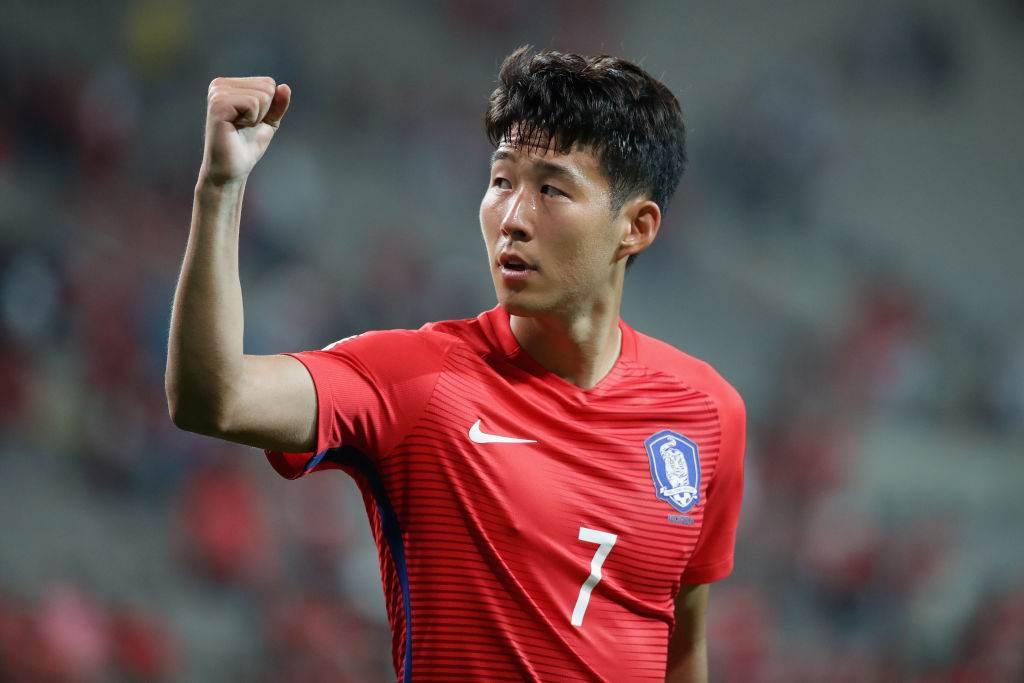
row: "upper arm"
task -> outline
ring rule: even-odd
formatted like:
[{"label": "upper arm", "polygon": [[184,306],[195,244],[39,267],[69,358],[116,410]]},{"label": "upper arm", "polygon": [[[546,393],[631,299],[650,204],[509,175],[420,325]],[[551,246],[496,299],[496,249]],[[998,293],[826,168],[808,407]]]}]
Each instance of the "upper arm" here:
[{"label": "upper arm", "polygon": [[737,530],[743,495],[745,437],[745,409],[739,395],[726,385],[716,400],[720,417],[721,445],[717,461],[708,478],[699,538],[682,575],[682,581],[686,584],[710,583],[722,579],[732,571]]},{"label": "upper arm", "polygon": [[243,359],[242,378],[230,404],[230,409],[217,429],[215,436],[261,448],[297,452],[308,452],[315,447],[317,424],[317,397],[314,383],[306,367],[297,359],[284,355],[263,356],[247,355]]},{"label": "upper arm", "polygon": [[675,602],[675,627],[669,639],[666,678],[666,682],[681,683],[690,683],[698,681],[707,681],[708,673],[706,635],[706,620],[709,590],[709,584],[684,585],[680,589]]}]

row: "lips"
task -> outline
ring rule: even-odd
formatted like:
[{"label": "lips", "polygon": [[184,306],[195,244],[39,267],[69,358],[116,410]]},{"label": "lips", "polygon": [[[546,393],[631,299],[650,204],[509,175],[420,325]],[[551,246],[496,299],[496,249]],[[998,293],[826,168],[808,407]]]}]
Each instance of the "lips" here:
[{"label": "lips", "polygon": [[504,250],[499,254],[498,261],[498,271],[502,279],[506,285],[517,289],[525,284],[536,272],[536,267],[511,250]]},{"label": "lips", "polygon": [[508,251],[503,251],[499,256],[498,261],[499,265],[502,269],[517,272],[523,272],[536,269],[526,261],[515,253]]}]

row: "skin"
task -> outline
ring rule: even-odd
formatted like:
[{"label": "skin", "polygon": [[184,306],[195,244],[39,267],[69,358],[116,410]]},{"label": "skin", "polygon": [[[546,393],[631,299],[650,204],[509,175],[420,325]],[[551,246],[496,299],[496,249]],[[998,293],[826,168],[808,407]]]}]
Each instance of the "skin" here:
[{"label": "skin", "polygon": [[[239,220],[247,178],[276,133],[291,101],[291,89],[267,77],[213,80],[208,93],[204,156],[196,187],[190,233],[173,306],[165,381],[169,412],[179,428],[265,449],[308,453],[315,447],[317,410],[315,387],[303,364],[288,356],[256,356],[243,353],[244,314],[238,265]],[[563,154],[550,149],[524,150],[510,141],[495,152],[489,186],[481,202],[480,220],[498,302],[510,315],[512,330],[523,349],[548,370],[585,390],[594,386],[613,368],[622,347],[618,322],[627,257],[648,248],[657,233],[661,217],[657,204],[639,195],[612,211],[609,185],[592,150],[576,147]],[[676,626],[669,643],[667,681],[707,681],[705,630],[708,586],[683,586],[676,601]]]},{"label": "skin", "polygon": [[[499,146],[493,157],[489,186],[481,202],[480,221],[496,295],[501,306],[510,314],[511,329],[524,350],[548,370],[584,389],[594,387],[612,369],[620,353],[621,335],[618,324],[627,258],[647,248],[656,236],[661,218],[659,206],[643,197],[633,197],[613,212],[610,186],[600,167],[600,160],[590,149],[574,148],[565,153],[519,147],[514,140]],[[707,681],[706,615],[709,585],[682,585],[675,602],[675,626],[668,645],[666,681],[685,683]],[[509,263],[522,263],[527,272],[502,267]]]},{"label": "skin", "polygon": [[675,627],[669,641],[666,676],[666,683],[689,683],[706,682],[708,678],[706,619],[709,591],[709,584],[682,585],[675,601]]},{"label": "skin", "polygon": [[[612,211],[610,185],[600,169],[598,157],[590,150],[576,147],[563,154],[550,149],[525,149],[510,141],[499,146],[494,155],[489,186],[480,205],[480,223],[490,262],[492,278],[499,303],[510,314],[513,333],[525,351],[547,369],[585,390],[594,386],[615,366],[621,342],[618,324],[627,257],[643,250],[655,239],[660,222],[660,211],[656,203],[639,196],[626,201],[618,210]],[[510,273],[502,264],[503,256],[526,264],[527,273]]]},{"label": "skin", "polygon": [[204,157],[196,187],[191,228],[172,311],[165,383],[170,415],[179,428],[257,447],[304,452],[315,446],[316,398],[313,382],[301,362],[287,356],[255,356],[243,354],[243,304],[238,269],[239,219],[247,177],[272,140],[290,103],[291,89],[268,78],[214,79],[208,91]]}]

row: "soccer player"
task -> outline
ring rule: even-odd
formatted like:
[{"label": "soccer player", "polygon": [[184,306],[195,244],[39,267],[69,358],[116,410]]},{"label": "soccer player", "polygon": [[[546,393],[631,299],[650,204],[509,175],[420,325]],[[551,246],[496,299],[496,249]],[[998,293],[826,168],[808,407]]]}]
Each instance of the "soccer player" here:
[{"label": "soccer player", "polygon": [[257,357],[243,354],[243,310],[237,263],[239,219],[246,178],[273,138],[289,105],[291,89],[268,78],[216,79],[209,88],[204,158],[197,185],[191,231],[174,305],[166,377],[170,413],[181,428],[263,448],[275,470],[287,478],[338,468],[352,476],[362,492],[379,557],[399,681],[701,681],[707,678],[706,628],[708,585],[730,573],[741,495],[746,413],[739,395],[708,365],[630,328],[619,315],[627,262],[652,244],[685,164],[684,125],[679,104],[667,88],[633,63],[606,56],[593,58],[521,48],[505,59],[486,111],[486,131],[496,148],[479,213],[498,306],[473,319],[430,323],[417,330],[371,331],[313,352]]}]

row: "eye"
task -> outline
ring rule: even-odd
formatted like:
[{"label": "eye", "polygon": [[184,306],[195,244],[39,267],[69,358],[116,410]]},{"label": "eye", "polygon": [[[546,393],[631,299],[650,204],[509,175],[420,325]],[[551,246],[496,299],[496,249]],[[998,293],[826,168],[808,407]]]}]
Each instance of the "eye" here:
[{"label": "eye", "polygon": [[541,193],[546,194],[552,196],[557,196],[561,195],[564,196],[563,192],[557,188],[553,186],[545,184],[541,188]]},{"label": "eye", "polygon": [[508,179],[501,177],[495,177],[492,182],[492,186],[497,187],[501,189],[508,189],[512,186]]}]

